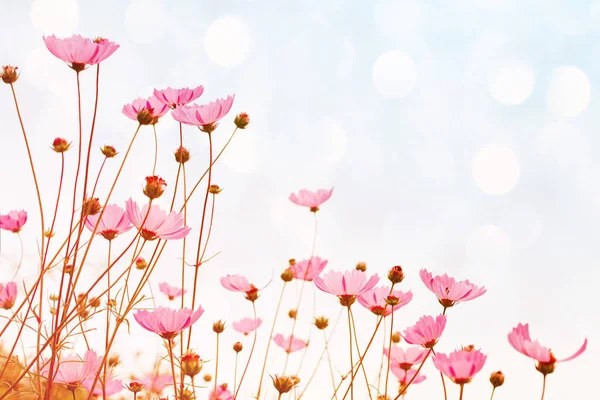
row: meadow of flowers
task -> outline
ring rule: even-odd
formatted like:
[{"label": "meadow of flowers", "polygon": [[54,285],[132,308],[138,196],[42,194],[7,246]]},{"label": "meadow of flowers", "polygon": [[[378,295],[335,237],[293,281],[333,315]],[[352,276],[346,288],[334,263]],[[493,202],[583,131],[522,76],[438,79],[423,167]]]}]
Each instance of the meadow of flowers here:
[{"label": "meadow of flowers", "polygon": [[[333,188],[311,190],[301,189],[289,195],[289,207],[304,207],[315,226],[311,255],[286,261],[275,278],[258,283],[223,269],[219,283],[199,280],[199,270],[210,267],[213,252],[208,252],[216,204],[222,189],[213,182],[213,170],[237,132],[251,124],[249,114],[232,112],[235,95],[200,103],[205,87],[155,89],[152,98],[138,98],[123,106],[123,115],[133,121],[128,148],[117,149],[95,134],[101,65],[120,47],[106,38],[91,39],[76,35],[69,38],[43,37],[47,49],[70,68],[77,83],[79,130],[42,144],[30,140],[26,119],[27,101],[19,97],[19,67],[5,64],[1,70],[5,96],[12,96],[23,139],[22,156],[28,159],[32,180],[15,189],[27,196],[37,196],[38,210],[1,210],[0,229],[19,238],[23,229],[39,231],[36,245],[37,279],[20,279],[21,258],[15,271],[0,271],[0,399],[210,399],[302,399],[322,364],[332,384],[320,390],[318,399],[412,399],[412,385],[439,385],[439,398],[449,399],[448,385],[458,385],[460,398],[501,398],[501,386],[510,384],[510,373],[486,363],[487,351],[474,345],[455,343],[456,350],[444,353],[436,349],[454,312],[469,312],[465,304],[487,294],[482,285],[412,267],[390,266],[386,277],[370,273],[364,262],[340,271],[329,269],[327,260],[315,254],[318,218],[335,192]],[[506,328],[508,343],[539,371],[539,378],[530,383],[539,386],[541,400],[557,364],[574,360],[586,350],[587,338],[574,352],[556,357],[550,349],[531,337],[527,322]],[[194,341],[194,327],[210,304],[198,303],[198,294],[205,287],[219,284],[252,310],[252,315],[237,321],[220,320],[213,323],[214,343]],[[137,162],[129,155],[142,130],[155,138],[154,154],[148,154],[154,168],[139,179],[143,184],[138,196],[118,205],[111,200],[126,164]],[[138,340],[160,340],[165,344],[154,365],[135,371],[122,371],[121,360],[134,355],[114,352],[115,343],[135,324],[143,328],[146,336]],[[313,310],[311,318],[317,339],[310,340],[298,334],[298,313],[309,314],[306,292],[312,286],[338,300],[341,318],[334,322]],[[405,274],[419,278],[441,306],[408,325],[393,320],[397,311],[410,303],[414,294],[406,287]],[[170,150],[177,179],[170,183],[156,174],[157,157],[166,157],[166,150],[158,146],[155,126],[167,117],[179,122],[179,148]],[[42,193],[36,172],[47,166],[36,162],[36,152],[53,150],[62,161],[55,193]],[[203,172],[185,167],[195,150],[185,146],[183,131],[196,127],[208,143],[208,155]],[[331,341],[346,343],[348,362],[341,373],[333,368],[337,355],[329,351]],[[159,263],[170,262],[172,282],[160,282],[154,294],[150,281]],[[81,98],[80,77],[94,73],[96,91],[93,100]],[[279,303],[263,304],[258,316],[256,305],[266,290],[279,291]],[[490,380],[489,392],[468,394],[471,380]],[[89,266],[93,246],[105,252],[102,270]],[[269,338],[264,352],[254,351],[260,327],[267,319],[273,323],[259,332]],[[213,136],[231,128],[232,132],[223,148],[214,148]],[[230,344],[219,339],[227,328],[237,332],[241,340]],[[82,104],[93,106],[93,117],[88,127],[82,120]],[[58,292],[49,291],[45,283],[50,274],[59,274]],[[222,359],[234,359],[234,371],[224,376],[219,364]],[[370,325],[371,334],[367,341],[360,341],[356,325]],[[181,256],[172,260],[163,259],[165,246],[175,247]],[[316,366],[301,365],[308,351],[319,356]],[[292,353],[303,354],[297,371],[288,363]],[[167,297],[172,307],[153,306],[153,297]],[[426,376],[420,371],[430,362],[440,374]],[[115,175],[106,177],[105,164],[117,163]],[[154,200],[169,197],[170,208],[160,208]],[[283,369],[273,369],[272,358],[284,358]],[[198,221],[187,216],[191,208],[202,210]],[[283,298],[291,299],[296,306],[286,311],[282,307]],[[39,227],[27,222],[28,215],[39,214]],[[102,346],[94,347],[88,337],[101,335]],[[291,330],[280,327],[282,318],[292,319]],[[376,359],[378,368],[365,367],[367,359]],[[101,153],[101,164],[91,162]]]}]

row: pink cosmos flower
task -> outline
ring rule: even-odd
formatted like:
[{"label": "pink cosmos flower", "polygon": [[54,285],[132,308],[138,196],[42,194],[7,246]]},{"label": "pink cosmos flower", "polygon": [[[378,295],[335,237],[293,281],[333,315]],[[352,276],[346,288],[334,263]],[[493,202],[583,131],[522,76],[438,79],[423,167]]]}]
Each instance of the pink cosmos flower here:
[{"label": "pink cosmos flower", "polygon": [[[102,357],[98,356],[95,351],[87,351],[82,359],[78,356],[74,354],[60,357],[56,372],[54,375],[54,381],[58,383],[64,384],[69,388],[75,388],[83,384],[87,379],[94,378],[102,362]],[[42,374],[47,377],[48,377],[50,369],[50,363],[46,363],[46,365],[42,370]]]},{"label": "pink cosmos flower", "polygon": [[457,384],[462,385],[470,382],[475,374],[479,372],[483,367],[486,360],[487,356],[482,353],[478,350],[467,351],[463,350],[457,350],[447,355],[442,353],[434,354],[433,362],[437,369]]},{"label": "pink cosmos flower", "polygon": [[254,285],[250,284],[247,278],[243,276],[235,274],[233,275],[228,274],[220,279],[222,286],[226,289],[231,291],[245,293],[247,299],[251,301],[255,301],[258,297],[258,289]]},{"label": "pink cosmos flower", "polygon": [[379,280],[377,273],[367,280],[367,276],[364,272],[357,270],[343,272],[331,271],[324,275],[315,277],[314,282],[317,287],[324,292],[336,295],[343,306],[351,306],[359,295],[370,290],[376,285]]},{"label": "pink cosmos flower", "polygon": [[159,290],[169,298],[169,300],[173,300],[177,297],[181,296],[187,292],[187,290],[183,291],[180,288],[172,286],[165,282],[163,282],[159,284]]},{"label": "pink cosmos flower", "polygon": [[53,55],[67,63],[73,69],[78,72],[84,70],[87,65],[94,65],[103,61],[113,54],[120,46],[117,44],[105,38],[97,38],[93,40],[85,38],[80,35],[74,35],[69,38],[59,39],[54,35],[43,38],[45,44],[48,49]]},{"label": "pink cosmos flower", "polygon": [[[137,229],[142,228],[140,233],[143,238],[150,241],[158,238],[162,240],[172,240],[181,239],[187,236],[191,230],[191,227],[183,226],[183,215],[174,211],[168,214],[156,205],[152,205],[148,214],[148,205],[146,204],[142,207],[141,212],[137,203],[130,198],[126,203],[126,211],[129,219]],[[142,226],[145,218],[145,222]]]},{"label": "pink cosmos flower", "polygon": [[566,358],[558,360],[556,359],[551,350],[543,346],[536,340],[531,339],[529,331],[529,325],[519,323],[508,335],[508,340],[514,349],[538,362],[537,368],[541,373],[546,374],[553,372],[554,370],[555,363],[569,361],[575,359],[585,351],[587,347],[587,339],[585,339],[581,347],[572,355]]},{"label": "pink cosmos flower", "polygon": [[[107,381],[105,387],[105,396],[111,396],[120,392],[123,390],[123,381],[110,377]],[[103,396],[103,391],[102,386],[99,379],[94,387],[93,394],[95,396]],[[89,392],[92,388],[93,382],[94,384],[95,377],[91,377],[81,383]]]},{"label": "pink cosmos flower", "polygon": [[104,208],[104,212],[99,223],[98,222],[100,215],[100,213],[86,217],[85,225],[92,233],[97,224],[96,234],[102,235],[106,240],[112,240],[122,233],[126,232],[131,229],[132,225],[124,210],[115,204],[109,204]]},{"label": "pink cosmos flower", "polygon": [[420,373],[413,381],[413,377],[417,374],[417,370],[408,370],[400,368],[397,364],[392,364],[391,369],[394,374],[397,378],[401,386],[406,386],[412,380],[411,385],[420,383],[426,380],[426,376]]},{"label": "pink cosmos flower", "polygon": [[457,303],[472,300],[486,293],[486,289],[483,287],[478,287],[466,280],[457,282],[454,278],[450,277],[446,274],[433,277],[431,273],[424,269],[420,270],[420,276],[423,282],[429,290],[436,294],[441,305],[445,307],[451,307]]},{"label": "pink cosmos flower", "polygon": [[362,294],[358,298],[358,302],[366,308],[376,315],[381,316],[381,315],[388,316],[393,312],[406,305],[411,301],[413,297],[412,292],[404,292],[395,290],[390,293],[390,287],[380,286],[372,289]]},{"label": "pink cosmos flower", "polygon": [[233,328],[237,331],[246,335],[258,328],[261,325],[262,321],[260,318],[254,319],[244,318],[241,320],[233,323]]},{"label": "pink cosmos flower", "polygon": [[16,233],[20,232],[27,220],[27,211],[23,210],[18,211],[14,210],[5,215],[0,215],[0,229],[7,230]]},{"label": "pink cosmos flower", "polygon": [[161,394],[166,386],[173,384],[173,379],[171,374],[167,374],[163,375],[152,374],[144,378],[143,382],[146,386],[146,389],[151,392],[157,394]]},{"label": "pink cosmos flower", "polygon": [[277,334],[273,337],[273,341],[287,353],[291,353],[302,349],[308,346],[308,342],[306,342],[293,336],[285,337],[281,334]]},{"label": "pink cosmos flower", "polygon": [[169,340],[173,339],[179,332],[186,329],[196,322],[205,311],[200,305],[196,311],[187,308],[179,309],[173,309],[162,307],[158,307],[151,311],[141,310],[137,311],[134,315],[135,320],[145,329],[151,332],[156,333],[163,338]]},{"label": "pink cosmos flower", "polygon": [[295,278],[300,280],[311,281],[320,274],[329,262],[316,256],[308,259],[297,262],[291,267]]},{"label": "pink cosmos flower", "polygon": [[179,122],[186,124],[200,127],[205,131],[209,133],[216,129],[217,122],[225,116],[231,110],[235,95],[231,95],[224,99],[218,99],[205,105],[194,105],[196,104],[176,108],[172,113],[173,118]]},{"label": "pink cosmos flower", "polygon": [[444,330],[446,323],[446,318],[444,315],[440,315],[435,318],[431,316],[424,316],[419,319],[415,325],[410,327],[405,330],[403,336],[407,343],[422,346],[426,348],[433,348],[439,339]]},{"label": "pink cosmos flower", "polygon": [[209,400],[232,400],[234,399],[233,394],[228,390],[228,386],[227,384],[223,384],[217,386],[216,390],[212,390],[209,394]]},{"label": "pink cosmos flower", "polygon": [[191,89],[186,87],[186,88],[175,89],[168,87],[162,90],[154,89],[153,94],[159,101],[173,109],[190,103],[198,98],[202,95],[204,90],[203,86],[198,86]]},{"label": "pink cosmos flower", "polygon": [[397,365],[401,369],[407,370],[412,368],[413,366],[421,363],[425,358],[427,356],[428,350],[422,349],[418,347],[410,347],[405,350],[402,348],[394,345],[391,349],[391,355],[389,349],[385,348],[383,353],[390,358],[393,364]]},{"label": "pink cosmos flower", "polygon": [[290,194],[289,200],[298,205],[306,207],[309,207],[311,212],[318,212],[320,205],[327,201],[331,196],[334,188],[328,189],[320,189],[316,191],[310,191],[306,189],[301,189],[297,194],[295,193]]},{"label": "pink cosmos flower", "polygon": [[17,293],[17,284],[14,282],[9,282],[5,284],[0,283],[0,308],[7,310],[11,309],[16,301]]},{"label": "pink cosmos flower", "polygon": [[161,102],[156,97],[152,96],[147,99],[137,98],[131,103],[125,105],[122,110],[123,114],[133,120],[137,120],[142,125],[153,125],[157,123],[160,117],[164,116],[169,111],[169,107]]}]

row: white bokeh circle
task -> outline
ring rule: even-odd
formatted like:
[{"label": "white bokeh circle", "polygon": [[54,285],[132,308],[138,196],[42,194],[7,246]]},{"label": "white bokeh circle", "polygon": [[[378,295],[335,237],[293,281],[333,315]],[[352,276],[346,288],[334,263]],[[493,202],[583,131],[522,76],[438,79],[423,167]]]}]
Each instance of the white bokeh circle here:
[{"label": "white bokeh circle", "polygon": [[125,22],[127,34],[135,42],[139,44],[150,44],[162,39],[165,33],[164,22],[166,10],[165,6],[162,0],[134,0],[127,9]]},{"label": "white bokeh circle", "polygon": [[224,16],[211,23],[207,30],[204,40],[204,46],[207,54],[210,60],[219,65],[227,67],[231,67],[242,63],[250,53],[251,47],[251,41],[249,29],[245,23],[237,16]]},{"label": "white bokeh circle", "polygon": [[514,152],[510,147],[502,145],[493,144],[480,149],[476,154],[472,161],[472,174],[473,178],[482,191],[488,194],[495,195],[499,195],[507,193],[512,190],[517,183],[520,175],[520,168],[518,160]]},{"label": "white bokeh circle", "polygon": [[469,259],[475,262],[496,262],[504,260],[510,255],[512,246],[510,238],[506,231],[497,225],[490,224],[481,227],[474,231],[467,240],[466,249],[467,255]]},{"label": "white bokeh circle", "polygon": [[508,60],[499,63],[492,68],[488,75],[488,87],[490,95],[497,101],[503,104],[510,105],[515,105],[523,103],[533,92],[535,79],[535,75],[530,65],[524,62],[516,60]]},{"label": "white bokeh circle", "polygon": [[29,53],[26,60],[23,76],[29,83],[38,89],[49,90],[57,94],[64,94],[68,88],[65,84],[70,84],[75,82],[75,73],[62,61],[55,57],[44,47],[38,47]]},{"label": "white bokeh circle", "polygon": [[68,36],[74,33],[78,25],[79,17],[79,8],[76,0],[36,0],[32,3],[31,14],[32,22],[37,31],[44,35],[54,34],[60,37]]},{"label": "white bokeh circle", "polygon": [[514,204],[503,210],[499,217],[498,224],[510,237],[515,248],[524,249],[532,247],[538,241],[541,236],[543,227],[541,217],[535,207],[525,204]]},{"label": "white bokeh circle", "polygon": [[591,87],[590,82],[586,74],[580,68],[573,66],[561,66],[553,70],[550,84],[546,96],[546,101],[548,109],[551,113],[561,118],[567,118],[574,117],[585,111],[591,99]]},{"label": "white bokeh circle", "polygon": [[380,55],[374,63],[372,74],[373,83],[377,92],[382,96],[389,99],[396,99],[404,97],[411,93],[416,86],[417,78],[417,68],[411,56],[405,52],[400,50],[391,50]]}]

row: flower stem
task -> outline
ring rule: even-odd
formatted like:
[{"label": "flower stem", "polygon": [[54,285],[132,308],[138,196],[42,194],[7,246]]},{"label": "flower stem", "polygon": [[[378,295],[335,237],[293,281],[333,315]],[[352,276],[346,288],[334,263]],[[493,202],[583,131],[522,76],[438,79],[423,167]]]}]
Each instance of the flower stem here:
[{"label": "flower stem", "polygon": [[464,388],[464,384],[461,384],[460,387],[460,395],[459,400],[463,400]]},{"label": "flower stem", "polygon": [[544,374],[543,379],[543,387],[542,391],[541,400],[544,400],[546,385],[546,380],[547,376],[548,375]]},{"label": "flower stem", "polygon": [[390,353],[387,359],[387,368],[385,382],[385,398],[387,398],[388,390],[388,382],[390,370],[391,360],[391,355],[392,339],[393,333],[394,315],[393,308],[392,308],[390,328],[390,334],[388,348]]},{"label": "flower stem", "polygon": [[394,399],[395,400],[399,399],[406,391],[407,389],[412,383],[415,380],[426,361],[429,356],[432,352],[433,349],[429,349],[425,357],[418,368],[416,372],[407,384],[402,389],[399,393]]},{"label": "flower stem", "polygon": [[351,321],[350,306],[348,306],[348,315],[349,337],[349,342],[350,360],[350,364],[352,380],[351,379],[350,385],[351,399],[354,399],[354,390],[353,383],[355,374],[354,371],[353,355],[352,340],[352,332]]},{"label": "flower stem", "polygon": [[[238,393],[241,388],[243,380],[245,376],[251,360],[255,347],[257,336],[257,331],[255,328],[254,333],[254,337],[253,342],[249,356],[248,360],[244,369],[243,373],[236,391],[233,397],[234,400],[237,398]],[[256,311],[255,303],[253,301],[252,303],[253,307],[254,321],[257,318]],[[256,398],[259,399],[259,395],[257,395]]]},{"label": "flower stem", "polygon": [[220,334],[218,333],[216,333],[216,358],[215,373],[214,384],[214,388],[213,392],[216,393],[218,377],[219,357],[219,338]]},{"label": "flower stem", "polygon": [[490,400],[493,400],[494,395],[496,387],[493,387],[492,392],[490,398]]},{"label": "flower stem", "polygon": [[179,397],[178,394],[176,382],[176,378],[174,362],[173,351],[174,344],[171,338],[168,341],[169,353],[173,383],[175,398],[175,400],[178,400]]}]

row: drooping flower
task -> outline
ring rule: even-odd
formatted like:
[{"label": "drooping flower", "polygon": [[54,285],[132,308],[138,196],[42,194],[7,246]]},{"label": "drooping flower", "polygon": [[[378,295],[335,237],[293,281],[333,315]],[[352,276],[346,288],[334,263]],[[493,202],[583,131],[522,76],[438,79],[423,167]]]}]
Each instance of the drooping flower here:
[{"label": "drooping flower", "polygon": [[482,369],[486,360],[487,356],[478,350],[467,351],[463,350],[457,350],[447,355],[442,353],[434,354],[433,362],[437,369],[457,384],[462,385],[470,382],[474,376],[476,374]]},{"label": "drooping flower", "polygon": [[319,189],[316,191],[310,191],[306,189],[301,189],[297,194],[295,193],[290,194],[289,200],[296,204],[300,206],[309,207],[311,212],[317,212],[320,206],[330,198],[332,194],[334,188],[328,189]]},{"label": "drooping flower", "polygon": [[94,40],[77,35],[67,38],[59,39],[54,34],[43,38],[45,44],[48,49],[53,55],[67,63],[72,69],[78,72],[84,70],[86,66],[98,64],[112,55],[120,46],[117,44],[105,38],[98,38]]},{"label": "drooping flower", "polygon": [[407,293],[397,290],[393,290],[390,294],[390,287],[379,286],[361,294],[358,298],[359,303],[376,315],[381,316],[387,316],[409,303],[413,297],[412,292],[408,291]]},{"label": "drooping flower", "polygon": [[131,103],[124,105],[122,111],[129,118],[137,121],[142,125],[153,125],[157,123],[160,117],[164,116],[169,111],[169,107],[161,102],[156,97],[152,96],[147,99],[137,98]]},{"label": "drooping flower", "polygon": [[308,345],[308,342],[297,338],[293,336],[285,337],[281,334],[277,334],[273,337],[273,341],[287,353],[291,353],[300,350],[304,348]]},{"label": "drooping flower", "polygon": [[200,97],[203,94],[204,90],[203,86],[198,86],[194,88],[184,88],[174,89],[170,87],[161,90],[155,89],[153,93],[154,95],[159,101],[173,109],[177,107],[183,106],[188,104]]},{"label": "drooping flower", "polygon": [[324,275],[315,277],[314,282],[317,287],[324,292],[336,295],[343,306],[349,306],[353,304],[357,297],[373,288],[379,280],[377,273],[368,279],[366,273],[355,269],[350,271],[341,272],[335,271],[331,271]]},{"label": "drooping flower", "polygon": [[411,385],[421,383],[426,380],[426,376],[421,373],[413,379],[413,377],[417,374],[417,370],[408,370],[400,368],[397,364],[392,364],[391,369],[394,374],[397,378],[402,388],[412,381]]},{"label": "drooping flower", "polygon": [[396,365],[400,368],[406,370],[411,369],[415,365],[420,364],[425,358],[427,356],[428,350],[423,349],[418,347],[410,347],[406,349],[396,346],[392,346],[391,351],[385,347],[384,354],[389,357],[392,363]]},{"label": "drooping flower", "polygon": [[[90,378],[94,378],[102,363],[102,357],[97,355],[95,351],[86,351],[83,359],[74,354],[61,357],[56,367],[57,369],[53,375],[55,382],[65,385],[69,390],[74,390],[78,387],[83,385],[83,382]],[[42,375],[48,377],[50,370],[50,363],[48,362],[42,370]]]},{"label": "drooping flower", "polygon": [[156,205],[153,205],[148,213],[148,206],[146,203],[140,211],[139,205],[130,198],[126,203],[126,211],[129,219],[137,229],[141,229],[141,236],[145,239],[150,241],[158,238],[162,240],[174,240],[181,239],[187,236],[192,228],[183,225],[183,214],[173,211],[168,214]]},{"label": "drooping flower", "polygon": [[27,212],[24,210],[16,211],[18,210],[14,210],[5,215],[0,215],[0,229],[7,230],[16,233],[20,232],[22,228],[27,221]]},{"label": "drooping flower", "polygon": [[[122,381],[118,379],[112,377],[108,377],[105,387],[104,395],[111,396],[118,393],[122,391],[124,387]],[[96,396],[103,396],[103,391],[101,383],[99,379],[94,386],[93,395]],[[84,386],[89,392],[91,389],[95,379],[95,377],[92,377],[82,382],[82,386]]]},{"label": "drooping flower", "polygon": [[173,118],[179,122],[189,125],[198,126],[205,132],[210,133],[216,129],[218,121],[224,117],[231,110],[235,95],[231,95],[224,99],[218,99],[205,105],[197,105],[193,104],[187,106],[177,107],[172,113]]},{"label": "drooping flower", "polygon": [[208,400],[232,400],[234,399],[233,395],[228,389],[228,385],[226,384],[221,384],[216,387],[216,390],[212,390],[209,394]]},{"label": "drooping flower", "polygon": [[220,279],[222,286],[226,289],[231,291],[245,293],[245,297],[250,301],[254,302],[258,297],[258,289],[252,284],[250,284],[247,278],[243,276],[235,274],[233,275],[228,274]]},{"label": "drooping flower", "polygon": [[9,282],[5,284],[0,283],[0,308],[7,310],[11,309],[14,305],[17,295],[17,284],[14,282]]},{"label": "drooping flower", "polygon": [[86,218],[85,225],[92,233],[97,224],[96,234],[102,235],[106,240],[114,240],[118,235],[128,231],[132,228],[132,224],[124,210],[115,204],[110,204],[105,207],[102,217],[99,223],[98,221],[100,214],[91,215]]},{"label": "drooping flower", "polygon": [[183,291],[180,288],[172,286],[165,282],[163,282],[159,284],[159,290],[169,298],[169,300],[173,300],[178,297],[181,296],[187,292],[187,290]]},{"label": "drooping flower", "polygon": [[424,316],[419,319],[416,324],[406,329],[402,335],[407,343],[422,346],[426,348],[433,348],[439,339],[444,330],[446,323],[446,318],[444,315],[440,315],[435,318],[431,316]]},{"label": "drooping flower", "polygon": [[563,359],[557,360],[550,349],[541,345],[539,341],[531,339],[529,331],[529,324],[524,324],[519,323],[508,335],[508,340],[514,349],[538,362],[536,369],[544,375],[554,372],[555,363],[570,361],[576,358],[586,350],[588,341],[586,338],[581,347],[572,355]]},{"label": "drooping flower", "polygon": [[303,260],[295,263],[291,266],[295,278],[300,280],[311,281],[321,273],[326,266],[329,261],[322,259],[317,256],[315,256],[310,259]]},{"label": "drooping flower", "polygon": [[233,328],[237,331],[246,335],[258,328],[262,324],[262,320],[260,318],[254,319],[248,318],[244,318],[241,320],[233,323]]},{"label": "drooping flower", "polygon": [[176,335],[196,322],[205,311],[200,305],[196,311],[187,308],[179,309],[173,309],[162,307],[158,307],[151,311],[141,310],[137,311],[134,315],[135,320],[145,329],[149,331],[157,334],[163,338],[169,340],[173,339]]},{"label": "drooping flower", "polygon": [[155,394],[161,394],[167,385],[173,384],[173,378],[171,374],[166,374],[162,375],[156,374],[152,374],[144,378],[143,382],[145,385],[145,389]]},{"label": "drooping flower", "polygon": [[486,288],[476,286],[468,280],[462,281],[457,281],[453,278],[448,276],[447,274],[435,276],[423,268],[420,272],[420,276],[426,287],[436,295],[441,305],[445,307],[451,307],[457,303],[472,300],[486,293]]}]

